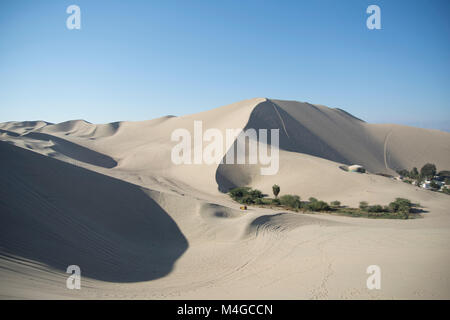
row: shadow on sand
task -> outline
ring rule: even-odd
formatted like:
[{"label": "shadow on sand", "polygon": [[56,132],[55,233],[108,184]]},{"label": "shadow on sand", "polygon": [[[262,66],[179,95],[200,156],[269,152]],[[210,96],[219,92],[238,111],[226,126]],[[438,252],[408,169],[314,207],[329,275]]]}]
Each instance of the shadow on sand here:
[{"label": "shadow on sand", "polygon": [[82,276],[109,282],[132,282],[153,280],[167,275],[172,269],[175,262],[188,248],[188,242],[170,216],[141,187],[22,149],[0,141],[0,267],[5,256],[15,256],[33,260],[63,271],[70,265],[79,265]]},{"label": "shadow on sand", "polygon": [[84,147],[61,138],[51,135],[43,133],[35,132],[31,132],[22,136],[37,140],[46,141],[51,141],[55,144],[52,147],[53,150],[75,160],[102,167],[107,168],[112,168],[116,166],[117,162],[109,156],[103,154]]},{"label": "shadow on sand", "polygon": [[[274,102],[270,100],[268,100],[258,104],[252,112],[246,125],[243,130],[256,129],[257,138],[259,139],[259,133],[258,129],[279,129],[279,149],[288,151],[307,154],[331,160],[337,162],[350,164],[352,162],[344,156],[336,149],[329,145],[321,138],[306,127]],[[231,189],[239,186],[246,185],[252,181],[252,174],[258,174],[259,170],[259,165],[251,165],[249,164],[237,165],[236,150],[236,140],[230,149],[234,149],[234,164],[227,164],[225,160],[226,155],[223,157],[222,162],[217,168],[215,177],[219,191],[226,193]],[[246,163],[248,163],[248,154],[246,154]],[[310,108],[318,108],[312,105],[309,105]],[[270,134],[268,137],[270,145]],[[287,132],[289,130],[289,137]]]}]

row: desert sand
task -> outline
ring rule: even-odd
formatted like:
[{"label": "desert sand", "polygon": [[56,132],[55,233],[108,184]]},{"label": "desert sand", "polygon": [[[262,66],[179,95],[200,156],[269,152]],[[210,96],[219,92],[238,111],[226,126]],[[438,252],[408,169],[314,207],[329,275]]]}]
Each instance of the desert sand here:
[{"label": "desert sand", "polygon": [[[375,174],[380,173],[395,174],[395,170],[422,166],[428,162],[436,163],[438,170],[450,170],[450,133],[404,126],[367,123],[342,110],[308,103],[256,98],[195,114],[176,117],[169,116],[147,121],[92,124],[80,119],[54,124],[43,121],[5,122],[0,125],[0,299],[352,299],[450,299],[450,196],[426,190]],[[280,129],[280,165],[278,175],[260,176],[258,165],[202,164],[176,165],[171,162],[171,133],[178,128],[193,130],[194,120],[202,120],[204,128],[271,129]],[[425,211],[420,218],[407,220],[371,219],[344,217],[327,214],[307,214],[253,207],[244,211],[223,192],[234,186],[252,186],[269,194],[274,183],[281,186],[281,194],[298,194],[304,200],[312,196],[327,201],[338,200],[344,205],[357,206],[360,201],[385,205],[399,196],[420,203]],[[66,289],[66,267],[77,264],[81,269],[81,290]],[[369,290],[366,285],[368,265],[378,265],[381,269],[381,290]],[[367,174],[345,172],[338,167],[343,164],[361,164],[368,170]]]}]

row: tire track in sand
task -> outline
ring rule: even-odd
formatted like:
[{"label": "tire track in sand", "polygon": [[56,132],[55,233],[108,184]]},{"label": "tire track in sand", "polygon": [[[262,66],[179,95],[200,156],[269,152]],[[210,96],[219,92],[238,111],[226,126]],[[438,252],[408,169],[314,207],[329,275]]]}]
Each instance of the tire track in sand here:
[{"label": "tire track in sand", "polygon": [[268,101],[273,105],[274,109],[278,116],[282,124],[283,128],[284,131],[288,138],[290,138],[288,133],[284,122],[277,108],[277,105],[269,99],[266,100]]},{"label": "tire track in sand", "polygon": [[391,128],[385,137],[384,142],[384,159],[385,167],[387,170],[391,170],[390,169],[387,163],[387,146],[389,138],[393,130],[392,128]]}]

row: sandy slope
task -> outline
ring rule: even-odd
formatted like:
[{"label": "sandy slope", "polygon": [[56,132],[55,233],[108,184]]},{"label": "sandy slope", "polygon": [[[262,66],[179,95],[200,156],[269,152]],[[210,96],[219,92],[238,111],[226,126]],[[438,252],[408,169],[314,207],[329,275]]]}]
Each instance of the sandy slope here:
[{"label": "sandy slope", "polygon": [[[0,210],[0,298],[284,298],[288,299],[359,298],[450,298],[450,197],[424,190],[373,174],[346,173],[338,168],[340,164],[362,163],[370,172],[392,173],[394,169],[420,167],[426,162],[433,162],[441,169],[450,169],[450,133],[393,125],[377,125],[365,123],[342,110],[305,103],[262,99],[248,100],[197,114],[138,122],[121,122],[98,125],[81,120],[52,124],[41,121],[11,122],[0,124]],[[170,139],[171,132],[179,127],[193,131],[193,120],[203,120],[203,129],[280,128],[280,170],[276,176],[260,176],[258,165],[174,165],[169,158],[174,143]],[[338,200],[347,205],[356,205],[363,200],[384,205],[399,196],[420,202],[426,211],[423,218],[405,221],[360,219],[317,214],[298,214],[251,208],[246,213],[219,191],[235,185],[251,185],[269,193],[273,183],[280,184],[283,193],[297,193],[304,199],[313,196],[329,201]],[[65,268],[70,264],[79,264],[82,271],[82,291],[65,289]],[[382,290],[366,289],[366,267],[374,263],[382,268]]]}]

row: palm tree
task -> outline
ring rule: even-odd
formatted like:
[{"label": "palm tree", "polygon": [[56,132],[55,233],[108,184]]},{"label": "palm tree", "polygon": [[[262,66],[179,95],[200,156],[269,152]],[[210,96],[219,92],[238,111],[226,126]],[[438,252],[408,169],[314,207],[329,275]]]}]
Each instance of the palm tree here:
[{"label": "palm tree", "polygon": [[279,186],[275,184],[275,185],[272,186],[273,193],[275,197],[276,199],[280,191],[280,187]]}]

